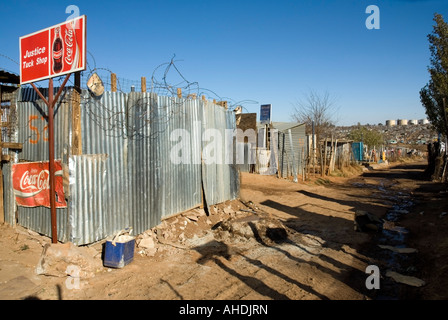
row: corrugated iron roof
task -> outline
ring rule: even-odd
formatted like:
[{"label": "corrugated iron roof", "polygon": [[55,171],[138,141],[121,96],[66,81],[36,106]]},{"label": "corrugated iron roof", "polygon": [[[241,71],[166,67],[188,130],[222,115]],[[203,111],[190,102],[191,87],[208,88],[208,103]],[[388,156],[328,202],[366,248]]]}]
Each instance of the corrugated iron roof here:
[{"label": "corrugated iron roof", "polygon": [[0,69],[0,83],[16,84],[20,84],[20,76],[17,74],[9,72],[3,69]]}]

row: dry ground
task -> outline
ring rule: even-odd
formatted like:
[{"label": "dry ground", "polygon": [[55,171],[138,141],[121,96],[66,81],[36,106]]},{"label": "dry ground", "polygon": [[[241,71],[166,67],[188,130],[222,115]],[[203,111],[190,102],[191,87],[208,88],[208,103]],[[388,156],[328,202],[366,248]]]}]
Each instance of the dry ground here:
[{"label": "dry ground", "polygon": [[[0,299],[56,299],[73,300],[86,299],[217,300],[237,300],[290,299],[294,300],[341,299],[353,300],[376,299],[447,299],[448,216],[441,213],[448,211],[446,187],[423,180],[424,161],[361,172],[356,170],[348,177],[313,178],[309,181],[296,183],[274,177],[242,173],[240,200],[231,201],[212,207],[208,216],[200,210],[194,210],[168,219],[152,230],[156,235],[156,249],[149,256],[140,248],[136,247],[133,261],[122,269],[102,268],[92,278],[80,278],[78,288],[72,288],[73,278],[38,275],[34,272],[44,245],[51,240],[21,227],[0,226]],[[406,227],[410,232],[398,245],[416,248],[418,253],[392,256],[376,245],[389,240],[380,233],[355,232],[354,227],[354,214],[356,210],[364,210],[381,217],[402,201],[407,201],[407,212],[394,225]],[[388,269],[423,279],[427,284],[420,288],[397,283],[384,275]],[[377,264],[381,271],[381,289],[369,291],[365,285],[367,265]],[[96,258],[100,260],[104,242],[90,245],[98,251]]]}]

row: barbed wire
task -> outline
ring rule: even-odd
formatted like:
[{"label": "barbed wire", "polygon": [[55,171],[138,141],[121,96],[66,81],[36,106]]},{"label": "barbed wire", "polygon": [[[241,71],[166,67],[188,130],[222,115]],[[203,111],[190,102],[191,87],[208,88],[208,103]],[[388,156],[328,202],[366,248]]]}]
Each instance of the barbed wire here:
[{"label": "barbed wire", "polygon": [[[181,60],[175,60],[176,54],[167,62],[158,65],[152,72],[146,87],[142,80],[132,80],[121,77],[117,77],[111,69],[104,67],[98,67],[95,57],[91,52],[87,50],[86,63],[86,70],[81,72],[81,85],[82,93],[80,97],[83,110],[95,124],[101,128],[107,135],[117,137],[124,137],[133,139],[149,137],[158,134],[167,128],[171,118],[178,114],[186,114],[185,104],[188,100],[204,98],[215,102],[226,101],[228,110],[232,111],[239,106],[246,111],[245,104],[258,104],[253,100],[247,100],[237,101],[221,96],[211,89],[201,88],[197,81],[189,81],[185,75],[181,72],[176,63]],[[100,78],[105,91],[115,91],[125,94],[135,92],[137,93],[126,97],[106,100],[95,96],[88,88],[87,83],[94,73]],[[53,78],[55,88],[60,87],[65,79],[66,75]],[[70,103],[74,96],[66,93],[62,98],[61,103]],[[70,77],[66,85],[68,91],[75,86],[74,77]],[[165,96],[166,105],[158,105],[156,96]],[[45,89],[45,82],[37,82],[36,86],[41,89]],[[16,61],[0,53],[4,57],[18,65]],[[111,81],[113,73],[117,82]],[[30,87],[29,83],[21,87]],[[144,91],[146,94],[136,94]]]}]

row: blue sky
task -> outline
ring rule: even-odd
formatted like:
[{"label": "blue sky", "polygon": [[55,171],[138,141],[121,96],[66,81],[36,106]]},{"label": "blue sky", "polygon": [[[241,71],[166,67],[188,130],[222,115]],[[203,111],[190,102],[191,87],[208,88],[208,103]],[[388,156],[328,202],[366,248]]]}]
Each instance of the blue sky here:
[{"label": "blue sky", "polygon": [[[294,103],[303,99],[310,90],[322,93],[326,91],[335,99],[338,110],[336,118],[338,125],[367,124],[384,123],[386,119],[421,119],[426,117],[419,98],[419,91],[429,80],[427,69],[430,59],[427,36],[432,31],[434,13],[439,12],[448,22],[448,0],[414,0],[378,1],[351,0],[327,1],[319,0],[235,1],[231,0],[185,1],[156,0],[144,1],[22,1],[0,0],[0,20],[2,24],[0,31],[0,67],[18,73],[20,68],[3,56],[19,61],[19,37],[62,22],[69,16],[65,8],[70,5],[77,5],[81,15],[87,15],[87,49],[95,59],[97,67],[108,68],[122,78],[138,80],[143,76],[149,78],[157,66],[170,60],[175,53],[178,68],[187,79],[234,101],[250,100],[254,102],[243,104],[245,112],[259,112],[260,104],[272,104],[272,121],[290,121]],[[368,30],[364,24],[369,15],[365,12],[368,5],[376,5],[380,10],[380,30]]]}]

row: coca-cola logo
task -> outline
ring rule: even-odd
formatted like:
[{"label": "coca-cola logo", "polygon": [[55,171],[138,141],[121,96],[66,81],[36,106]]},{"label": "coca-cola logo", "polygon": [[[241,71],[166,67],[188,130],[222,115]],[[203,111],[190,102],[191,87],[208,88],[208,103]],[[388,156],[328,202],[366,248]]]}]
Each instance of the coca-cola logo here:
[{"label": "coca-cola logo", "polygon": [[73,38],[74,40],[74,30],[69,28],[68,27],[65,31],[65,35],[64,39],[66,50],[65,61],[68,65],[72,65],[73,61],[74,43]]},{"label": "coca-cola logo", "polygon": [[[21,163],[13,164],[12,169],[12,181],[15,198],[17,205],[28,207],[34,207],[41,206],[50,207],[50,183],[49,162],[28,162],[26,163]],[[54,184],[55,192],[56,207],[61,208],[65,208],[67,205],[64,194],[63,185],[63,174],[62,165],[59,160],[55,160],[54,164],[55,172],[54,174],[55,178]]]},{"label": "coca-cola logo", "polygon": [[49,170],[42,170],[37,173],[35,169],[33,174],[28,171],[24,172],[20,180],[20,189],[21,197],[30,197],[35,195],[41,192],[41,191],[49,189]]}]

